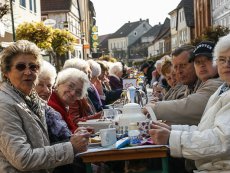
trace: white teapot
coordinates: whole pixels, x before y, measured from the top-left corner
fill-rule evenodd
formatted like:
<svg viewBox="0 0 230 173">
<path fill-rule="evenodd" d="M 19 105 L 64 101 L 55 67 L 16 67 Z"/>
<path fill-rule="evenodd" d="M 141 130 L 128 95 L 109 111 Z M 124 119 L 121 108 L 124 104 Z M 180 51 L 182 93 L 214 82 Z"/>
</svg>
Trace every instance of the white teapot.
<svg viewBox="0 0 230 173">
<path fill-rule="evenodd" d="M 128 127 L 130 123 L 134 123 L 142 121 L 145 121 L 147 119 L 145 115 L 143 114 L 141 110 L 141 106 L 139 104 L 135 103 L 128 103 L 123 106 L 122 113 L 119 117 L 118 122 L 119 126 L 124 126 L 122 127 L 126 126 Z"/>
</svg>

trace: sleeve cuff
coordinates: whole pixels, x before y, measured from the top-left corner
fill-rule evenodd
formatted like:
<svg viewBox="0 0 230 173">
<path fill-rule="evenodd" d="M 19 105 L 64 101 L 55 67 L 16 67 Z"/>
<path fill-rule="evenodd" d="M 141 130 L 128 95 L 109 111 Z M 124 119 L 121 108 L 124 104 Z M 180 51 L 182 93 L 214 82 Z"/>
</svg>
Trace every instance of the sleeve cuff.
<svg viewBox="0 0 230 173">
<path fill-rule="evenodd" d="M 170 134 L 169 142 L 170 152 L 171 156 L 176 157 L 182 157 L 181 141 L 181 135 L 182 131 L 180 131 L 172 130 Z"/>
<path fill-rule="evenodd" d="M 68 164 L 73 163 L 74 157 L 74 153 L 72 144 L 69 142 L 65 142 L 63 143 L 57 144 L 55 145 L 56 157 L 56 162 L 63 162 L 64 159 L 65 161 L 65 163 Z"/>
</svg>

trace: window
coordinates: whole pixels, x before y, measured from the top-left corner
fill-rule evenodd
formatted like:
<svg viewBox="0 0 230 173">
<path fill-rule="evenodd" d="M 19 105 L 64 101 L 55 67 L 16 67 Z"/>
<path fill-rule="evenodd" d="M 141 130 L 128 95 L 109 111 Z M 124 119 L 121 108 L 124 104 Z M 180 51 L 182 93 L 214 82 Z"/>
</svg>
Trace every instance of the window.
<svg viewBox="0 0 230 173">
<path fill-rule="evenodd" d="M 20 5 L 24 7 L 26 7 L 26 0 L 20 0 Z"/>
<path fill-rule="evenodd" d="M 30 0 L 29 3 L 29 7 L 31 12 L 33 10 L 33 6 L 32 1 L 34 0 Z"/>
<path fill-rule="evenodd" d="M 36 0 L 32 0 L 34 1 L 34 12 L 37 13 L 37 9 L 35 8 L 37 8 L 36 4 Z"/>
<path fill-rule="evenodd" d="M 136 30 L 134 33 L 134 36 L 138 35 L 137 34 Z"/>
</svg>

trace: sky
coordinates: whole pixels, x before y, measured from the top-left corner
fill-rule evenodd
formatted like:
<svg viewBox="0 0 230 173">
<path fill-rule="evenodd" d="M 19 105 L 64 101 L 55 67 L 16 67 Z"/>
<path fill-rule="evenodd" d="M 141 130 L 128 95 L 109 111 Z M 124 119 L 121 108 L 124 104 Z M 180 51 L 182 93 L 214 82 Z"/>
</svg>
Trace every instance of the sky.
<svg viewBox="0 0 230 173">
<path fill-rule="evenodd" d="M 180 2 L 182 0 L 90 0 L 93 2 L 96 13 L 96 24 L 98 27 L 98 34 L 99 36 L 116 32 L 122 25 L 128 22 L 128 21 L 133 22 L 140 20 L 140 18 L 143 20 L 149 19 L 149 22 L 151 26 L 153 26 L 159 23 L 163 23 L 166 17 L 169 17 L 168 13 L 175 9 Z"/>
</svg>

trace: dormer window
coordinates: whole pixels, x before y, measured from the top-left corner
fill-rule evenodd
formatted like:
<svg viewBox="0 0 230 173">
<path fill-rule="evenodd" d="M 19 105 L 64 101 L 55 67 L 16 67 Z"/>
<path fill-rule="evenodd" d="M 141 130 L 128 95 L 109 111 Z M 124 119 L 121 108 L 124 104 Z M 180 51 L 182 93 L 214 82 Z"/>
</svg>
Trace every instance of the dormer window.
<svg viewBox="0 0 230 173">
<path fill-rule="evenodd" d="M 135 30 L 134 32 L 134 36 L 137 36 L 137 32 Z"/>
</svg>

